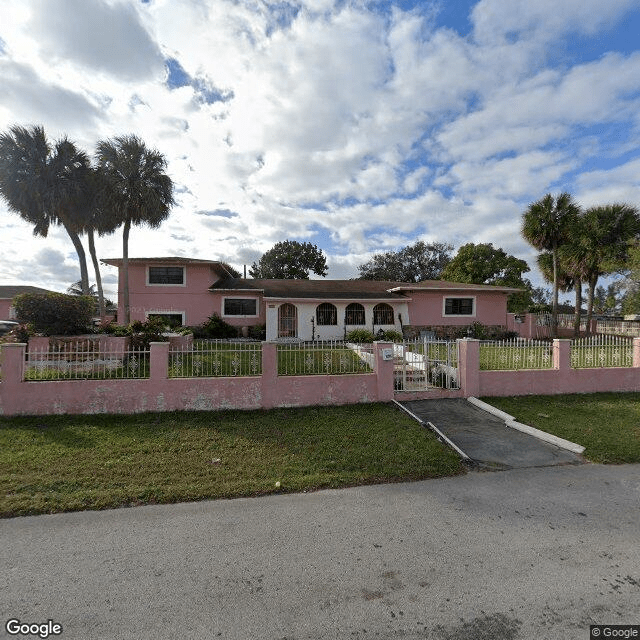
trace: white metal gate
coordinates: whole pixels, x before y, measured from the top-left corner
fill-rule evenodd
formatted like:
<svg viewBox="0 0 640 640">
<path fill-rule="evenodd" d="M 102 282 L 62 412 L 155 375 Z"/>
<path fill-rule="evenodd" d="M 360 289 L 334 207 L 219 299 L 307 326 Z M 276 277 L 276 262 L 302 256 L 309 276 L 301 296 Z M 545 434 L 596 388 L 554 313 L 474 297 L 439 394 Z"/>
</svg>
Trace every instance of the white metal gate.
<svg viewBox="0 0 640 640">
<path fill-rule="evenodd" d="M 394 345 L 395 364 L 394 369 L 394 387 L 396 391 L 418 391 L 434 388 L 459 389 L 459 351 L 457 342 L 445 341 L 435 341 L 423 338 L 412 340 L 407 340 Z"/>
</svg>

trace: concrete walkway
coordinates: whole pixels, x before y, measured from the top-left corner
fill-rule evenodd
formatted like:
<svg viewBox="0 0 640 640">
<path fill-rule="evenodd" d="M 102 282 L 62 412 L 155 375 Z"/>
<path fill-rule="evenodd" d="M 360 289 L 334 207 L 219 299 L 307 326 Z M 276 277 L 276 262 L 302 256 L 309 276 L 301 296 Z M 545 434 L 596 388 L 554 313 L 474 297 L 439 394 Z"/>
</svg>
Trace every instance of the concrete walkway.
<svg viewBox="0 0 640 640">
<path fill-rule="evenodd" d="M 506 426 L 504 421 L 473 405 L 464 399 L 407 401 L 401 404 L 424 422 L 430 422 L 476 463 L 484 468 L 503 469 L 537 467 L 565 464 L 579 464 L 584 462 L 581 456 Z"/>
</svg>

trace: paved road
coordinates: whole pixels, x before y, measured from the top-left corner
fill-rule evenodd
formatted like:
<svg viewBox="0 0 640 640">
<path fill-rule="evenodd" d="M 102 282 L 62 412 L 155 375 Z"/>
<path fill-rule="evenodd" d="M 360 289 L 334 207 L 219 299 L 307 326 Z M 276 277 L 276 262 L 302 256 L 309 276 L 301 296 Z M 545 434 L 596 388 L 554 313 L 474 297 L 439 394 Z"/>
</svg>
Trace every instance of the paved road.
<svg viewBox="0 0 640 640">
<path fill-rule="evenodd" d="M 467 640 L 587 640 L 589 623 L 640 623 L 640 465 L 613 467 L 589 464 L 468 474 L 457 478 L 302 494 L 0 520 L 3 618 L 15 617 L 31 623 L 51 619 L 63 625 L 63 639 L 201 639 L 218 638 L 248 640 L 392 639 Z"/>
<path fill-rule="evenodd" d="M 503 420 L 473 405 L 465 399 L 444 399 L 402 402 L 402 405 L 424 422 L 430 422 L 467 455 L 473 460 L 488 468 L 499 469 L 519 468 L 565 464 L 580 464 L 584 461 L 581 456 L 529 435 L 508 427 Z"/>
</svg>

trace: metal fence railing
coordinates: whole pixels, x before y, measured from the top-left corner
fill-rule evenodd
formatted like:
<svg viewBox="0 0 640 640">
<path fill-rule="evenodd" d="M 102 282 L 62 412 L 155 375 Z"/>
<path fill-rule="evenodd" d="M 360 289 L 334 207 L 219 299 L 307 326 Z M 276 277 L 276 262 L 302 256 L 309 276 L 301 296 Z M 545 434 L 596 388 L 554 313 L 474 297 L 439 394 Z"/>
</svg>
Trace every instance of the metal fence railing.
<svg viewBox="0 0 640 640">
<path fill-rule="evenodd" d="M 640 322 L 636 321 L 610 320 L 598 319 L 597 324 L 597 334 L 603 334 L 633 337 L 640 337 Z"/>
<path fill-rule="evenodd" d="M 96 379 L 132 379 L 149 377 L 150 351 L 142 348 L 109 349 L 92 341 L 82 341 L 73 343 L 52 345 L 47 349 L 29 349 L 26 353 L 24 369 L 24 379 L 28 381 L 42 381 Z"/>
<path fill-rule="evenodd" d="M 547 341 L 518 338 L 513 340 L 495 341 L 481 341 L 479 350 L 480 370 L 503 370 L 548 369 L 553 366 L 553 344 Z"/>
<path fill-rule="evenodd" d="M 278 375 L 320 375 L 369 373 L 373 372 L 372 345 L 355 345 L 339 341 L 317 341 L 313 342 L 287 343 L 277 344 Z"/>
<path fill-rule="evenodd" d="M 633 361 L 633 339 L 629 337 L 606 335 L 597 335 L 586 338 L 575 339 L 571 341 L 571 350 L 570 359 L 572 368 L 632 367 Z"/>
<path fill-rule="evenodd" d="M 262 344 L 258 342 L 242 342 L 215 340 L 194 340 L 192 345 L 175 347 L 170 350 L 169 357 L 168 376 L 172 378 L 257 376 L 262 375 Z"/>
</svg>

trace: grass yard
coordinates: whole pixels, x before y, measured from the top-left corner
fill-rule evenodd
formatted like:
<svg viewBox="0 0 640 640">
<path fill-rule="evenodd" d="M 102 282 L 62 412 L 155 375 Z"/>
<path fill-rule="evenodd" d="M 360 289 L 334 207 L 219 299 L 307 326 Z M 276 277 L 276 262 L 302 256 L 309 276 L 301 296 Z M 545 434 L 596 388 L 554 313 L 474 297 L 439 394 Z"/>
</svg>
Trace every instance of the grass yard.
<svg viewBox="0 0 640 640">
<path fill-rule="evenodd" d="M 0 418 L 0 517 L 90 509 L 100 509 L 147 504 L 262 495 L 271 493 L 310 491 L 321 488 L 424 479 L 463 473 L 463 468 L 457 456 L 397 408 L 384 404 L 337 407 L 246 411 L 152 413 L 127 415 L 57 416 Z"/>
<path fill-rule="evenodd" d="M 556 396 L 533 396 L 490 398 L 483 398 L 484 401 L 514 416 L 516 420 L 586 447 L 583 456 L 594 462 L 615 464 L 640 462 L 640 393 L 597 393 Z"/>
</svg>

